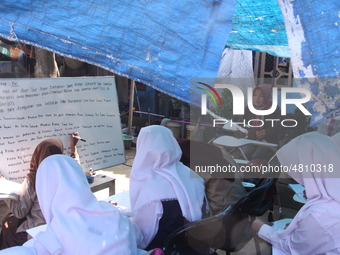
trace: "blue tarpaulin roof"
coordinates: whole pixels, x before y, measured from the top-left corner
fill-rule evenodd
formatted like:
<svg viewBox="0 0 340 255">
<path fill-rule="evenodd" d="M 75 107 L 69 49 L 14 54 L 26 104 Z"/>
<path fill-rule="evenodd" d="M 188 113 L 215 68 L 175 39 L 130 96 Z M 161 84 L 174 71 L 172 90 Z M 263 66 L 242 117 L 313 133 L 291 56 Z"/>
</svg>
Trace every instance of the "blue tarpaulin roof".
<svg viewBox="0 0 340 255">
<path fill-rule="evenodd" d="M 143 0 L 119 1 L 87 0 L 63 0 L 47 1 L 33 0 L 29 1 L 21 0 L 16 1 L 8 0 L 3 0 L 1 4 L 0 36 L 8 39 L 35 45 L 71 57 L 106 68 L 116 73 L 144 83 L 189 103 L 190 77 L 215 77 L 217 73 L 219 62 L 229 34 L 236 0 L 225 1 L 213 0 L 166 1 L 160 0 L 147 1 Z"/>
<path fill-rule="evenodd" d="M 236 49 L 248 49 L 266 51 L 273 55 L 284 57 L 290 56 L 295 78 L 307 77 L 339 77 L 340 41 L 340 0 L 321 1 L 317 0 L 301 0 L 297 1 L 277 0 L 190 0 L 183 1 L 143 0 L 119 1 L 89 0 L 85 1 L 75 0 L 61 0 L 49 1 L 31 0 L 1 1 L 0 36 L 11 40 L 30 44 L 103 67 L 116 73 L 144 83 L 186 102 L 190 102 L 190 78 L 214 78 L 217 73 L 221 56 L 225 46 Z M 330 102 L 328 91 L 340 91 L 335 89 L 330 90 L 328 85 L 319 87 L 318 91 L 313 90 L 313 97 L 309 107 L 313 111 L 314 123 L 320 122 L 328 115 L 339 107 L 340 95 L 332 93 Z M 311 87 L 307 84 L 298 83 L 298 86 Z M 334 88 L 339 88 L 337 84 L 333 84 Z"/>
</svg>

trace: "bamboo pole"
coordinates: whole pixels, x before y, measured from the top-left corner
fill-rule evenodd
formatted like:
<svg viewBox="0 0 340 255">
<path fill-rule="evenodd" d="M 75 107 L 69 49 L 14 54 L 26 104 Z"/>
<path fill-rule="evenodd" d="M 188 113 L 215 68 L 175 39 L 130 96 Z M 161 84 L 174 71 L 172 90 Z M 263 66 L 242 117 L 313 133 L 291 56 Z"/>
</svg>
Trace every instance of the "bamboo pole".
<svg viewBox="0 0 340 255">
<path fill-rule="evenodd" d="M 130 135 L 131 135 L 132 126 L 133 118 L 133 109 L 134 97 L 134 93 L 135 81 L 133 80 L 131 80 L 130 87 L 130 91 L 129 108 L 128 125 L 128 130 L 127 134 Z"/>
</svg>

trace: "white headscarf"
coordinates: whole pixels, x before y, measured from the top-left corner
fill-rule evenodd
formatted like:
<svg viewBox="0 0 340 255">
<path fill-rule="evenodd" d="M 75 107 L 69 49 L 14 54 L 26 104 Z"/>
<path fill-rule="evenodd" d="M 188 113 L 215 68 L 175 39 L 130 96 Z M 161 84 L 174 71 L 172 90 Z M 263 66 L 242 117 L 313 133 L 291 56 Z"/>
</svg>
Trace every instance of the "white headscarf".
<svg viewBox="0 0 340 255">
<path fill-rule="evenodd" d="M 311 206 L 318 205 L 327 205 L 332 204 L 339 208 L 340 208 L 340 194 L 339 190 L 340 184 L 340 147 L 328 136 L 315 132 L 311 132 L 302 135 L 294 139 L 284 146 L 277 152 L 277 156 L 282 166 L 292 167 L 296 167 L 297 171 L 290 171 L 289 174 L 293 179 L 305 187 L 307 198 L 307 202 L 300 210 L 286 230 L 282 232 L 282 238 L 294 231 L 297 226 L 298 221 L 303 217 L 306 212 Z M 319 165 L 321 170 L 320 172 L 315 171 L 312 169 L 318 169 Z M 335 213 L 339 213 L 340 218 L 340 211 Z"/>
<path fill-rule="evenodd" d="M 180 162 L 182 153 L 178 143 L 174 137 L 171 130 L 162 126 L 155 125 L 142 128 L 139 134 L 137 141 L 136 155 L 134 160 L 130 177 L 130 196 L 132 209 L 137 210 L 154 201 L 159 201 L 169 199 L 178 199 L 183 215 L 189 221 L 193 221 L 201 219 L 202 215 L 202 207 L 204 196 L 204 188 L 203 179 Z"/>
<path fill-rule="evenodd" d="M 121 214 L 115 207 L 108 203 L 103 201 L 99 202 L 90 190 L 87 180 L 80 166 L 75 160 L 68 156 L 62 155 L 54 155 L 48 157 L 42 161 L 37 172 L 36 189 L 39 202 L 48 227 L 45 232 L 41 232 L 36 236 L 36 240 L 34 244 L 38 254 L 114 254 L 137 254 L 137 246 L 132 226 L 127 217 Z"/>
<path fill-rule="evenodd" d="M 340 145 L 340 132 L 337 133 L 332 136 L 332 138 L 338 145 L 339 147 Z"/>
</svg>

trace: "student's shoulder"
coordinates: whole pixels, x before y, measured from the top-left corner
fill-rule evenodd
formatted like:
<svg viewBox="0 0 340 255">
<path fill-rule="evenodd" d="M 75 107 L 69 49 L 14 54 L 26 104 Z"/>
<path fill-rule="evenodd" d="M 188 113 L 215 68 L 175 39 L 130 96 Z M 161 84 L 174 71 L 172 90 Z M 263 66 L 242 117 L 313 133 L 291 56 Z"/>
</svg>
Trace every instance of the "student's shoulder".
<svg viewBox="0 0 340 255">
<path fill-rule="evenodd" d="M 331 201 L 323 203 L 318 203 L 313 205 L 306 209 L 305 213 L 304 213 L 306 217 L 313 217 L 318 218 L 333 217 L 340 218 L 340 204 L 334 201 Z"/>
</svg>

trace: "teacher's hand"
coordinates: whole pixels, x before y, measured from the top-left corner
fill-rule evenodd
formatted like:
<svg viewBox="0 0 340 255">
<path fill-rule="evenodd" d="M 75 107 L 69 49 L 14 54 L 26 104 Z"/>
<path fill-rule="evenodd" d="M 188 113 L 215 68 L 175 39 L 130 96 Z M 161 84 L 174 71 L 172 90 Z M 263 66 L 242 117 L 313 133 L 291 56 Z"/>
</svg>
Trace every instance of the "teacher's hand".
<svg viewBox="0 0 340 255">
<path fill-rule="evenodd" d="M 75 132 L 71 134 L 71 145 L 70 143 L 71 148 L 76 146 L 76 145 L 79 140 L 79 139 L 74 137 L 74 136 L 78 136 L 79 137 L 80 136 L 79 132 Z"/>
<path fill-rule="evenodd" d="M 71 157 L 79 160 L 79 157 L 77 151 L 76 145 L 79 140 L 79 139 L 74 137 L 74 136 L 78 136 L 78 137 L 80 136 L 78 132 L 73 132 L 75 133 L 71 134 L 70 147 L 71 153 Z"/>
</svg>

